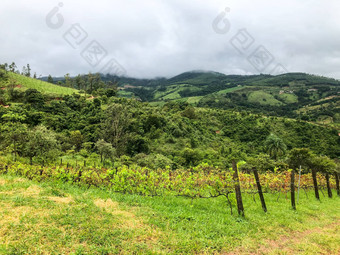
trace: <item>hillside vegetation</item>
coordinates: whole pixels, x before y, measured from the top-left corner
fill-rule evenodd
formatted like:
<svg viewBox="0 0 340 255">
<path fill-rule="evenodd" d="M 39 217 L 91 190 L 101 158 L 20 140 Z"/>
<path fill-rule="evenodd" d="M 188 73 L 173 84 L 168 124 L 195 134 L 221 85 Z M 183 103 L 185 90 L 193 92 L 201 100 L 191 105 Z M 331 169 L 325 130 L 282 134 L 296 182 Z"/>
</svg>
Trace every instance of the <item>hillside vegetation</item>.
<svg viewBox="0 0 340 255">
<path fill-rule="evenodd" d="M 43 93 L 56 96 L 69 95 L 79 92 L 75 89 L 56 85 L 36 79 L 33 79 L 17 73 L 9 72 L 4 73 L 4 72 L 0 70 L 3 73 L 0 78 L 0 88 L 3 90 L 13 90 L 24 91 L 28 89 L 35 89 L 40 92 Z"/>
<path fill-rule="evenodd" d="M 100 254 L 165 254 L 248 254 L 253 252 L 294 254 L 298 252 L 339 254 L 339 207 L 340 137 L 336 129 L 300 119 L 266 115 L 263 109 L 276 109 L 302 101 L 298 93 L 282 93 L 277 97 L 264 89 L 258 90 L 246 83 L 249 77 L 243 77 L 245 83 L 227 88 L 222 84 L 217 92 L 201 94 L 204 81 L 209 81 L 214 87 L 215 81 L 226 77 L 220 73 L 185 74 L 169 79 L 143 80 L 144 85 L 149 84 L 149 88 L 127 84 L 117 89 L 122 80 L 138 81 L 127 77 L 119 81 L 109 75 L 91 74 L 73 77 L 65 75 L 64 80 L 48 77 L 44 87 L 29 87 L 39 83 L 26 71 L 22 77 L 1 66 L 0 79 L 3 84 L 21 82 L 20 86 L 13 84 L 0 89 L 0 253 L 8 254 L 47 253 Z M 233 107 L 214 105 L 202 104 L 213 93 L 219 97 L 249 100 L 253 102 L 240 107 L 232 103 Z M 336 96 L 329 94 L 332 89 L 327 88 L 325 98 L 312 94 L 316 104 L 326 104 L 334 108 L 330 100 L 336 100 Z M 139 91 L 148 91 L 159 99 L 152 102 L 143 102 L 135 95 Z M 55 89 L 79 89 L 79 93 L 54 95 Z M 318 105 L 309 105 L 308 111 L 314 111 Z M 251 77 L 253 83 L 259 82 L 260 77 Z M 249 90 L 249 96 L 240 94 L 243 90 Z M 296 80 L 292 86 L 301 86 Z M 186 81 L 181 85 L 175 85 L 182 80 Z M 163 81 L 162 87 L 155 84 Z M 190 92 L 193 96 L 183 97 Z M 249 104 L 257 107 L 248 109 Z"/>
<path fill-rule="evenodd" d="M 278 116 L 285 116 L 315 122 L 322 124 L 328 124 L 339 128 L 340 118 L 339 120 L 340 106 L 339 101 L 340 81 L 334 79 L 301 73 L 291 73 L 274 76 L 268 75 L 252 75 L 248 76 L 236 75 L 228 75 L 212 72 L 188 72 L 169 79 L 141 80 L 121 77 L 119 84 L 125 93 L 129 92 L 140 98 L 144 101 L 155 102 L 159 102 L 175 100 L 192 104 L 197 106 L 227 109 L 245 110 Z"/>
</svg>

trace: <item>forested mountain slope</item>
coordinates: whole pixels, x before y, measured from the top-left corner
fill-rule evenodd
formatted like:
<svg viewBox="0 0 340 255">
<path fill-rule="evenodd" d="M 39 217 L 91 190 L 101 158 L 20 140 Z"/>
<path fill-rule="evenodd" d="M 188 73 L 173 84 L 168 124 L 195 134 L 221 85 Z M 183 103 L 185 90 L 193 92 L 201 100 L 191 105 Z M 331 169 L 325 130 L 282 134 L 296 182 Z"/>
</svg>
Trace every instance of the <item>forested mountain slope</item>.
<svg viewBox="0 0 340 255">
<path fill-rule="evenodd" d="M 19 156 L 30 158 L 37 161 L 44 159 L 53 161 L 60 156 L 67 155 L 84 158 L 93 159 L 99 155 L 111 159 L 114 164 L 131 164 L 135 163 L 153 168 L 169 166 L 173 168 L 182 167 L 191 167 L 205 162 L 214 165 L 224 167 L 226 157 L 231 150 L 236 149 L 250 156 L 268 152 L 265 143 L 270 134 L 277 136 L 286 144 L 288 150 L 298 147 L 308 147 L 316 153 L 336 158 L 340 156 L 339 136 L 336 130 L 319 126 L 311 123 L 278 117 L 268 117 L 246 111 L 227 110 L 195 107 L 186 102 L 176 101 L 165 102 L 162 106 L 152 106 L 134 99 L 128 99 L 115 97 L 111 90 L 102 88 L 92 91 L 95 96 L 78 94 L 66 95 L 52 101 L 48 93 L 42 93 L 31 88 L 21 93 L 20 88 L 15 88 L 2 90 L 2 97 L 7 99 L 7 107 L 0 107 L 1 144 L 3 152 L 11 152 Z M 39 142 L 44 139 L 36 139 L 37 136 L 45 137 L 52 151 L 47 150 L 41 156 L 39 151 L 33 153 L 31 148 L 39 148 Z M 278 158 L 273 164 L 280 166 L 285 163 Z M 46 92 L 51 87 L 55 87 L 46 82 Z M 31 83 L 35 79 L 27 78 Z M 12 98 L 11 94 L 20 95 Z"/>
</svg>

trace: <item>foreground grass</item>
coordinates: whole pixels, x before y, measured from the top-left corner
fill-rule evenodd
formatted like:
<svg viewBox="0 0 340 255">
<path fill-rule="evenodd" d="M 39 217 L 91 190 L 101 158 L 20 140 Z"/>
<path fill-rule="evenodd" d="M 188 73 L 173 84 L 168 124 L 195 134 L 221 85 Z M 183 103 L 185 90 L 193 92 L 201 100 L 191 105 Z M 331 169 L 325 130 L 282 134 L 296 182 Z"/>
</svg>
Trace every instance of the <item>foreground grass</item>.
<svg viewBox="0 0 340 255">
<path fill-rule="evenodd" d="M 277 195 L 265 195 L 269 211 L 266 215 L 262 210 L 257 198 L 255 203 L 252 196 L 244 196 L 246 218 L 232 216 L 224 198 L 194 200 L 178 197 L 146 197 L 118 194 L 96 188 L 85 188 L 67 184 L 47 183 L 37 183 L 21 178 L 2 175 L 0 179 L 0 254 L 112 254 L 116 253 L 125 254 L 205 253 L 240 254 L 340 254 L 340 198 L 336 197 L 332 199 L 321 197 L 321 203 L 313 198 L 311 193 L 308 199 L 305 194 L 301 194 L 297 212 L 290 209 L 289 200 L 283 196 L 277 201 Z"/>
</svg>

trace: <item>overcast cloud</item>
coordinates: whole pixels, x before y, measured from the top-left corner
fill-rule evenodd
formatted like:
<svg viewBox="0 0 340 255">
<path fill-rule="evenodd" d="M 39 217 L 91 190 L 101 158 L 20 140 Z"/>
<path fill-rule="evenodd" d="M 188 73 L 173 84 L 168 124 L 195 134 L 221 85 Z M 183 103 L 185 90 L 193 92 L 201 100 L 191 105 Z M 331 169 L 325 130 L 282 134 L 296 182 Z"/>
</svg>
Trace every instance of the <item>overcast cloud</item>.
<svg viewBox="0 0 340 255">
<path fill-rule="evenodd" d="M 126 75 L 136 77 L 152 77 L 161 76 L 170 77 L 189 70 L 211 70 L 229 74 L 271 73 L 277 65 L 281 65 L 291 72 L 304 72 L 340 78 L 340 0 L 321 1 L 317 0 L 282 0 L 274 1 L 232 0 L 228 1 L 216 0 L 111 0 L 83 1 L 68 0 L 56 1 L 30 0 L 2 0 L 0 10 L 1 37 L 0 44 L 0 62 L 15 62 L 20 68 L 28 62 L 37 74 L 59 76 L 69 73 L 74 74 L 100 71 L 107 62 L 113 58 L 126 70 Z M 96 40 L 108 53 L 94 68 L 80 54 L 92 40 Z M 261 45 L 275 58 L 264 70 L 252 65 L 247 58 Z M 88 35 L 74 50 L 62 36 L 71 28 L 71 24 L 79 24 Z M 240 29 L 246 29 L 247 33 L 254 39 L 252 44 L 245 50 L 241 47 L 241 53 L 234 48 L 230 42 L 231 38 L 236 38 Z M 58 12 L 64 20 L 59 28 L 52 29 L 46 22 L 46 17 L 60 2 L 64 3 Z M 216 17 L 226 9 L 230 8 L 224 17 L 226 23 L 220 22 L 217 27 L 225 33 L 217 33 L 212 24 Z M 58 19 L 54 16 L 50 20 L 58 25 Z M 73 29 L 73 36 L 77 34 Z"/>
</svg>

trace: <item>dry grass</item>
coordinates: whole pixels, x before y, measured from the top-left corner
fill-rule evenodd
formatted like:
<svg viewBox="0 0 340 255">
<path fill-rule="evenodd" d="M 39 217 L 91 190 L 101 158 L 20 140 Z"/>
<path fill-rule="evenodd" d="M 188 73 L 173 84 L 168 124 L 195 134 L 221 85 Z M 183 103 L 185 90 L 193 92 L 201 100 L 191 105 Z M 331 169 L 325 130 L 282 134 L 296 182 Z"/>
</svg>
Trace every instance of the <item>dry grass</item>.
<svg viewBox="0 0 340 255">
<path fill-rule="evenodd" d="M 68 204 L 75 201 L 74 200 L 72 197 L 63 197 L 51 196 L 46 198 L 57 203 L 66 204 Z"/>
<path fill-rule="evenodd" d="M 0 254 L 30 253 L 35 254 L 56 254 L 84 253 L 93 254 L 112 253 L 131 254 L 139 249 L 146 252 L 158 250 L 158 253 L 163 253 L 159 247 L 158 241 L 162 233 L 151 226 L 144 223 L 142 219 L 135 214 L 135 208 L 122 209 L 119 203 L 109 199 L 105 200 L 88 194 L 76 195 L 59 191 L 64 196 L 49 196 L 53 189 L 47 189 L 27 181 L 22 183 L 20 179 L 6 179 L 0 178 L 2 185 L 12 185 L 7 187 L 13 189 L 1 193 L 0 208 Z"/>
<path fill-rule="evenodd" d="M 131 208 L 132 211 L 128 211 L 120 209 L 119 203 L 115 202 L 110 199 L 102 200 L 104 199 L 96 199 L 94 202 L 95 205 L 108 213 L 114 215 L 118 215 L 122 217 L 122 219 L 119 223 L 119 228 L 126 229 L 132 231 L 139 231 L 146 234 L 141 235 L 137 235 L 135 239 L 128 241 L 134 243 L 142 243 L 146 244 L 151 249 L 157 242 L 159 238 L 162 234 L 160 230 L 156 228 L 150 226 L 144 223 L 141 218 L 137 217 L 133 211 L 137 209 Z"/>
</svg>

